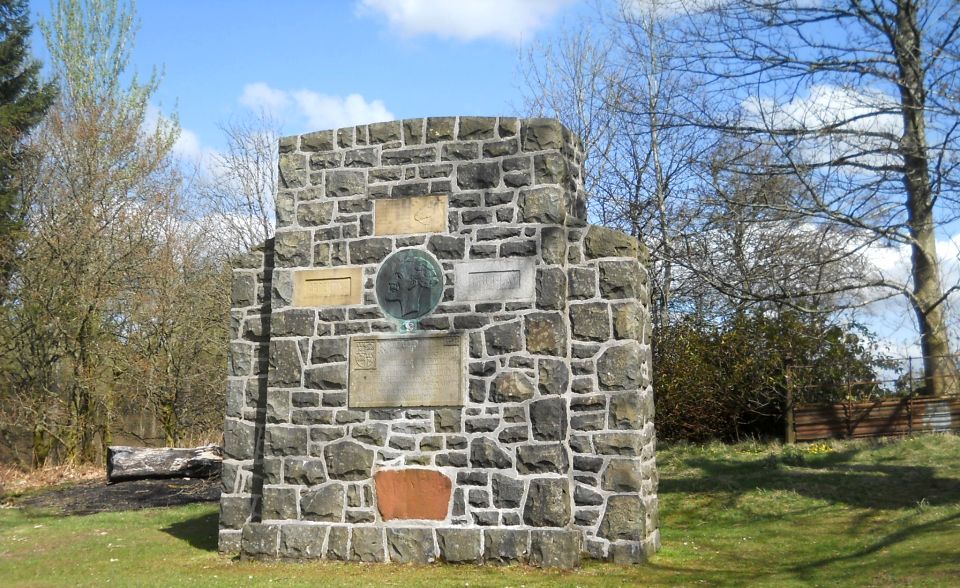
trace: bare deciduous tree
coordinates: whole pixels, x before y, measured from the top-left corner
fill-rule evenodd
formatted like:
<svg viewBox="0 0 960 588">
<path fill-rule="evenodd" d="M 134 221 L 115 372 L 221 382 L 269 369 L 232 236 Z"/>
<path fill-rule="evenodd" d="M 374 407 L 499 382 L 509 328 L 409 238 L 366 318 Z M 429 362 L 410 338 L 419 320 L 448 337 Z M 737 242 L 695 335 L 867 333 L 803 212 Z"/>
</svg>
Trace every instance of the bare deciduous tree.
<svg viewBox="0 0 960 588">
<path fill-rule="evenodd" d="M 820 291 L 802 292 L 804 296 L 855 291 L 869 295 L 881 288 L 906 296 L 916 315 L 930 393 L 946 391 L 945 379 L 955 376 L 944 318 L 946 292 L 942 286 L 936 247 L 937 227 L 955 219 L 958 200 L 956 135 L 960 122 L 956 89 L 960 50 L 960 13 L 952 1 L 885 0 L 874 2 L 799 2 L 791 0 L 746 0 L 711 4 L 709 9 L 689 14 L 683 39 L 697 48 L 686 69 L 706 78 L 715 102 L 729 107 L 705 112 L 705 123 L 738 140 L 746 150 L 767 149 L 776 155 L 767 165 L 757 166 L 755 161 L 730 160 L 739 173 L 792 176 L 802 187 L 789 202 L 758 205 L 802 215 L 808 223 L 848 234 L 861 252 L 868 246 L 906 245 L 912 250 L 911 284 L 897 282 L 874 271 L 857 280 L 819 284 Z"/>
</svg>

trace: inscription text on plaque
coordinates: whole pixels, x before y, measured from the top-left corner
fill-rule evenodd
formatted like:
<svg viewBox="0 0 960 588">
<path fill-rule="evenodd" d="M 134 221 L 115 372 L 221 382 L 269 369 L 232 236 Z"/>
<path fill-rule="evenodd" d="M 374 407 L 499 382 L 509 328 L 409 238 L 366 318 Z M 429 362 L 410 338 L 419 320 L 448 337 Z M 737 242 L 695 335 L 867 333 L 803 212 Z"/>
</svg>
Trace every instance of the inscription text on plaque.
<svg viewBox="0 0 960 588">
<path fill-rule="evenodd" d="M 359 304 L 362 299 L 362 267 L 348 267 L 346 268 L 332 268 L 298 271 L 294 273 L 294 294 L 293 307 L 320 307 Z"/>
<path fill-rule="evenodd" d="M 374 199 L 374 235 L 391 235 L 447 232 L 448 218 L 448 197 L 444 195 L 430 195 L 400 198 L 382 199 Z"/>
<path fill-rule="evenodd" d="M 471 261 L 455 264 L 455 301 L 527 301 L 534 300 L 536 295 L 535 286 L 536 267 L 533 259 L 502 259 L 494 261 Z"/>
<path fill-rule="evenodd" d="M 460 334 L 419 334 L 400 337 L 392 336 L 371 337 L 357 336 L 350 339 L 348 390 L 348 405 L 353 408 L 459 406 L 463 405 L 464 379 L 464 337 Z"/>
</svg>

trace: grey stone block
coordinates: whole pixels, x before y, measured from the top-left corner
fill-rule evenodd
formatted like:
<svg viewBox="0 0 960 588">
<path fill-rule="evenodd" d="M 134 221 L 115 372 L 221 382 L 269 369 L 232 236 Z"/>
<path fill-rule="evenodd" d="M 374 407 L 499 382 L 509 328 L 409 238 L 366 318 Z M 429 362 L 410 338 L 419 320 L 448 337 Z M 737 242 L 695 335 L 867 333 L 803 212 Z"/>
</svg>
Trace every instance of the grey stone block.
<svg viewBox="0 0 960 588">
<path fill-rule="evenodd" d="M 310 266 L 312 239 L 310 231 L 284 231 L 276 233 L 275 240 L 275 262 L 278 267 Z"/>
<path fill-rule="evenodd" d="M 224 456 L 229 459 L 243 460 L 252 459 L 254 450 L 254 437 L 255 431 L 253 423 L 232 419 L 226 419 L 224 426 Z"/>
<path fill-rule="evenodd" d="M 538 308 L 546 310 L 562 310 L 566 300 L 566 275 L 562 268 L 542 268 L 537 272 L 536 291 L 536 302 Z"/>
<path fill-rule="evenodd" d="M 463 163 L 458 166 L 457 171 L 457 185 L 464 190 L 485 189 L 498 187 L 500 183 L 500 167 L 498 162 L 484 162 L 482 163 Z"/>
<path fill-rule="evenodd" d="M 610 338 L 610 319 L 607 303 L 594 303 L 571 304 L 569 310 L 573 334 L 576 339 L 592 341 L 605 341 Z"/>
<path fill-rule="evenodd" d="M 388 433 L 388 425 L 383 423 L 373 423 L 375 424 L 356 425 L 352 428 L 351 437 L 363 443 L 379 446 L 385 446 Z"/>
<path fill-rule="evenodd" d="M 349 528 L 344 526 L 331 526 L 328 537 L 326 557 L 332 560 L 347 561 L 350 557 L 350 553 L 348 547 L 350 535 Z"/>
<path fill-rule="evenodd" d="M 568 271 L 568 295 L 570 299 L 589 299 L 595 297 L 597 293 L 597 275 L 595 270 L 587 268 L 570 268 Z"/>
<path fill-rule="evenodd" d="M 563 317 L 560 313 L 541 312 L 525 315 L 526 348 L 529 353 L 556 356 L 562 356 L 566 354 L 567 342 L 566 326 Z"/>
<path fill-rule="evenodd" d="M 441 235 L 431 235 L 428 240 L 427 245 L 427 249 L 439 259 L 449 259 L 454 260 L 463 258 L 465 251 L 465 239 L 461 237 L 457 237 Z"/>
<path fill-rule="evenodd" d="M 563 146 L 563 129 L 559 122 L 554 119 L 544 118 L 536 118 L 523 121 L 523 147 L 524 151 L 558 150 Z"/>
<path fill-rule="evenodd" d="M 304 370 L 304 386 L 311 389 L 330 390 L 338 390 L 346 388 L 347 380 L 347 369 L 346 364 L 336 364 L 322 365 L 315 367 L 308 368 Z"/>
<path fill-rule="evenodd" d="M 538 478 L 530 481 L 523 509 L 523 521 L 528 525 L 535 527 L 564 527 L 569 524 L 571 515 L 569 481 L 565 478 Z"/>
<path fill-rule="evenodd" d="M 611 429 L 640 429 L 649 420 L 653 418 L 653 408 L 652 395 L 645 395 L 643 401 L 639 392 L 634 391 L 620 394 L 614 394 L 610 396 L 609 425 Z"/>
<path fill-rule="evenodd" d="M 541 394 L 553 395 L 558 394 L 562 394 L 566 391 L 569 380 L 569 369 L 563 360 L 555 359 L 541 358 L 537 360 L 538 372 L 538 388 Z"/>
<path fill-rule="evenodd" d="M 370 477 L 374 458 L 374 452 L 354 442 L 348 441 L 341 441 L 327 446 L 323 451 L 329 477 L 333 479 L 352 481 L 364 480 Z"/>
<path fill-rule="evenodd" d="M 427 143 L 434 143 L 442 141 L 448 141 L 454 139 L 454 128 L 457 117 L 429 117 L 426 123 L 426 133 L 425 137 Z"/>
<path fill-rule="evenodd" d="M 322 226 L 330 223 L 333 217 L 334 209 L 334 202 L 311 201 L 299 205 L 297 209 L 297 214 L 298 224 L 305 227 L 316 226 Z"/>
<path fill-rule="evenodd" d="M 332 483 L 313 490 L 302 490 L 300 498 L 300 510 L 302 519 L 310 521 L 337 522 L 343 521 L 344 503 L 344 490 L 342 484 Z"/>
<path fill-rule="evenodd" d="M 298 344 L 293 340 L 271 340 L 269 348 L 269 362 L 268 385 L 274 387 L 288 387 L 299 386 L 301 382 L 301 364 Z"/>
<path fill-rule="evenodd" d="M 603 474 L 602 478 L 601 487 L 605 490 L 617 492 L 640 492 L 643 478 L 639 460 L 631 459 L 611 459 Z"/>
<path fill-rule="evenodd" d="M 265 446 L 264 451 L 267 456 L 295 456 L 307 454 L 307 445 L 308 431 L 306 427 L 282 426 L 271 426 L 266 428 L 265 439 Z"/>
<path fill-rule="evenodd" d="M 246 558 L 258 559 L 263 558 L 276 558 L 278 554 L 280 525 L 256 523 L 248 523 L 242 528 L 241 547 L 241 557 Z"/>
<path fill-rule="evenodd" d="M 470 444 L 470 466 L 478 468 L 488 468 L 507 469 L 513 466 L 512 459 L 499 446 L 496 442 L 484 437 L 479 437 L 472 440 Z"/>
<path fill-rule="evenodd" d="M 366 173 L 362 171 L 346 170 L 340 171 L 330 171 L 326 173 L 326 181 L 325 185 L 326 193 L 329 198 L 341 198 L 362 195 L 364 195 L 366 190 Z"/>
<path fill-rule="evenodd" d="M 570 569 L 580 566 L 580 557 L 582 536 L 579 531 L 565 530 L 536 530 L 531 532 L 530 549 L 530 560 L 531 565 L 547 568 L 553 567 Z"/>
<path fill-rule="evenodd" d="M 296 489 L 287 487 L 274 487 L 267 486 L 263 488 L 262 504 L 262 516 L 264 520 L 278 520 L 297 519 L 297 502 Z"/>
<path fill-rule="evenodd" d="M 522 474 L 545 473 L 566 473 L 569 467 L 566 449 L 560 444 L 537 445 L 522 445 L 517 447 L 517 471 Z"/>
<path fill-rule="evenodd" d="M 484 531 L 484 560 L 500 563 L 521 563 L 526 562 L 529 556 L 530 532 L 525 530 L 513 529 L 489 529 Z"/>
<path fill-rule="evenodd" d="M 522 189 L 518 201 L 519 222 L 530 223 L 563 224 L 566 216 L 565 200 L 563 190 L 557 187 L 542 187 L 540 188 L 530 188 Z"/>
<path fill-rule="evenodd" d="M 286 153 L 280 155 L 279 162 L 279 183 L 281 188 L 293 189 L 305 187 L 307 183 L 307 160 L 305 156 L 291 153 Z"/>
<path fill-rule="evenodd" d="M 227 529 L 239 530 L 249 519 L 251 512 L 251 497 L 247 496 L 232 496 L 222 495 L 220 501 L 220 528 Z"/>
<path fill-rule="evenodd" d="M 436 534 L 441 558 L 448 563 L 476 563 L 480 561 L 482 556 L 481 542 L 482 536 L 482 531 L 478 529 L 437 529 Z"/>
<path fill-rule="evenodd" d="M 566 400 L 561 397 L 553 397 L 532 402 L 529 407 L 530 420 L 534 439 L 541 441 L 561 441 L 566 437 L 567 419 Z"/>
<path fill-rule="evenodd" d="M 643 294 L 639 282 L 639 264 L 635 261 L 599 261 L 598 266 L 600 291 L 604 298 L 611 299 L 638 298 Z"/>
<path fill-rule="evenodd" d="M 643 379 L 641 369 L 643 358 L 643 353 L 639 344 L 635 341 L 629 341 L 625 343 L 607 348 L 597 362 L 597 374 L 601 388 L 605 390 L 635 390 L 642 387 Z"/>
<path fill-rule="evenodd" d="M 587 259 L 595 259 L 607 257 L 624 257 L 637 258 L 639 251 L 639 245 L 636 239 L 626 234 L 616 230 L 597 225 L 591 225 L 587 230 L 584 240 L 584 253 Z"/>
<path fill-rule="evenodd" d="M 425 564 L 435 561 L 436 557 L 434 545 L 433 532 L 432 528 L 386 528 L 386 538 L 390 561 L 401 563 Z"/>
<path fill-rule="evenodd" d="M 296 484 L 306 486 L 313 486 L 326 482 L 326 477 L 324 471 L 323 464 L 320 459 L 316 459 L 297 457 L 285 458 L 285 482 L 289 484 Z"/>
<path fill-rule="evenodd" d="M 498 508 L 516 508 L 520 507 L 523 496 L 524 485 L 522 481 L 506 475 L 500 474 L 493 474 L 491 480 L 494 506 Z"/>
<path fill-rule="evenodd" d="M 319 559 L 323 557 L 323 544 L 329 531 L 329 527 L 322 525 L 308 525 L 286 524 L 281 526 L 279 548 L 279 557 L 289 559 Z"/>
<path fill-rule="evenodd" d="M 643 447 L 642 440 L 639 434 L 632 432 L 619 432 L 615 433 L 598 433 L 593 435 L 593 439 L 594 445 L 598 454 L 607 455 L 640 456 Z"/>
<path fill-rule="evenodd" d="M 377 237 L 357 240 L 349 242 L 349 253 L 350 263 L 358 265 L 367 264 L 380 263 L 393 249 L 392 241 L 388 238 Z"/>
<path fill-rule="evenodd" d="M 372 562 L 381 562 L 385 561 L 383 530 L 378 527 L 354 527 L 351 534 L 350 549 L 350 559 L 355 561 Z"/>
<path fill-rule="evenodd" d="M 226 555 L 230 556 L 239 554 L 241 550 L 241 539 L 242 535 L 241 531 L 237 530 L 220 529 L 218 533 L 218 553 L 221 555 Z"/>
<path fill-rule="evenodd" d="M 316 313 L 311 309 L 292 309 L 281 312 L 272 313 L 270 325 L 272 336 L 279 337 L 295 336 L 306 337 L 314 335 L 315 331 L 315 323 Z"/>
<path fill-rule="evenodd" d="M 231 303 L 232 307 L 237 308 L 252 306 L 256 304 L 257 283 L 255 277 L 249 274 L 234 273 L 231 295 Z"/>
<path fill-rule="evenodd" d="M 317 339 L 312 342 L 311 357 L 312 364 L 320 364 L 340 362 L 346 361 L 347 355 L 347 338 L 338 337 L 336 338 L 327 338 Z"/>
<path fill-rule="evenodd" d="M 309 152 L 324 151 L 329 151 L 334 149 L 334 139 L 333 132 L 328 130 L 308 133 L 300 136 L 300 142 L 301 150 Z"/>
<path fill-rule="evenodd" d="M 521 372 L 501 372 L 494 380 L 491 385 L 490 400 L 494 402 L 521 402 L 529 399 L 534 396 L 535 390 L 533 382 L 525 375 Z"/>
<path fill-rule="evenodd" d="M 611 541 L 627 540 L 632 541 L 640 541 L 646 536 L 645 521 L 645 514 L 642 502 L 639 496 L 633 495 L 615 495 L 608 498 L 606 508 L 598 530 L 598 535 Z"/>
</svg>

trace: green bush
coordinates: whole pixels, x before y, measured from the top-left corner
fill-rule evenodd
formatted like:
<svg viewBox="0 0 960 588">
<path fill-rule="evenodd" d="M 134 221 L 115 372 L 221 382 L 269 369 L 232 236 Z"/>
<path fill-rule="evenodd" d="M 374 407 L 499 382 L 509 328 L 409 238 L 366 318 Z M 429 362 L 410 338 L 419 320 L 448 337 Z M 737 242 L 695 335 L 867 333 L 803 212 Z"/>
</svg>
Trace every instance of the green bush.
<svg viewBox="0 0 960 588">
<path fill-rule="evenodd" d="M 879 389 L 874 383 L 877 369 L 886 363 L 876 352 L 869 333 L 854 325 L 842 326 L 826 324 L 823 319 L 790 313 L 776 315 L 740 313 L 718 324 L 708 324 L 691 319 L 685 319 L 660 329 L 654 339 L 654 378 L 658 436 L 667 441 L 684 440 L 699 442 L 711 439 L 730 441 L 749 436 L 780 436 L 788 389 L 793 390 L 794 402 L 835 402 L 856 395 L 860 397 L 876 394 Z"/>
</svg>

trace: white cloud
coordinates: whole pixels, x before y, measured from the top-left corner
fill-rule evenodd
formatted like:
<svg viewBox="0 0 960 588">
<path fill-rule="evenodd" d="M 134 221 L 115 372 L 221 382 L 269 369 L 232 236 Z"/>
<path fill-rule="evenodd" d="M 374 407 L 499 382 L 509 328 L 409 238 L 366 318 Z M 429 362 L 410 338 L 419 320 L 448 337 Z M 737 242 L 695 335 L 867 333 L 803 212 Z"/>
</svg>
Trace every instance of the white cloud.
<svg viewBox="0 0 960 588">
<path fill-rule="evenodd" d="M 300 114 L 306 117 L 309 127 L 314 130 L 342 127 L 375 122 L 391 120 L 395 117 L 386 107 L 381 100 L 366 101 L 360 94 L 351 94 L 346 97 L 331 96 L 320 94 L 306 90 L 301 90 L 292 94 Z"/>
<path fill-rule="evenodd" d="M 902 131 L 902 118 L 897 114 L 899 106 L 895 98 L 875 88 L 848 88 L 826 84 L 811 86 L 805 95 L 783 102 L 767 97 L 749 99 L 743 104 L 750 122 L 766 128 L 785 129 L 805 129 L 809 131 L 800 144 L 802 156 L 811 162 L 858 154 L 853 161 L 869 165 L 880 165 L 895 157 L 892 153 L 896 148 L 896 142 Z"/>
<path fill-rule="evenodd" d="M 386 18 L 390 26 L 406 36 L 430 35 L 467 41 L 483 38 L 492 38 L 515 42 L 529 37 L 563 7 L 569 4 L 574 0 L 359 0 L 359 14 L 379 14 Z"/>
<path fill-rule="evenodd" d="M 262 82 L 246 85 L 239 99 L 240 104 L 257 112 L 262 112 L 282 123 L 288 132 L 308 132 L 390 120 L 396 118 L 381 100 L 368 100 L 359 94 L 351 94 L 345 97 L 322 94 L 309 90 L 288 91 L 274 88 Z"/>
<path fill-rule="evenodd" d="M 212 158 L 216 153 L 213 149 L 202 145 L 199 136 L 194 132 L 185 128 L 181 128 L 180 133 L 172 149 L 174 154 L 184 160 L 197 164 L 202 167 L 209 164 Z"/>
<path fill-rule="evenodd" d="M 289 106 L 290 99 L 287 93 L 271 87 L 265 83 L 261 82 L 256 82 L 245 86 L 239 101 L 242 105 L 256 111 L 263 111 L 269 113 L 274 113 L 281 112 Z"/>
</svg>

